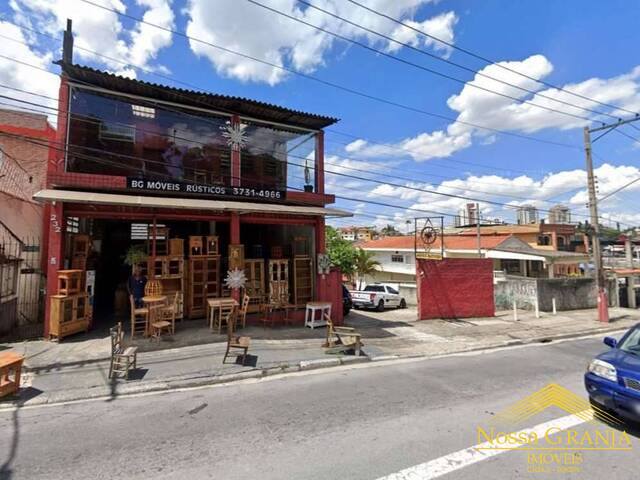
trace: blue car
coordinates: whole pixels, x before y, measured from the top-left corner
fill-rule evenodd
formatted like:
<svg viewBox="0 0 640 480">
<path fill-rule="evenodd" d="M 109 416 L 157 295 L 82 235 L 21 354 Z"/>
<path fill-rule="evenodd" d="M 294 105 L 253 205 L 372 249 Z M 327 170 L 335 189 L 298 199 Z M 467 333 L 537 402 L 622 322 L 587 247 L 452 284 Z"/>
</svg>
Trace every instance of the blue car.
<svg viewBox="0 0 640 480">
<path fill-rule="evenodd" d="M 604 343 L 611 348 L 591 361 L 584 376 L 585 386 L 591 401 L 594 406 L 617 413 L 619 417 L 636 422 L 640 422 L 640 323 L 625 333 L 619 342 L 611 337 L 604 337 Z"/>
</svg>

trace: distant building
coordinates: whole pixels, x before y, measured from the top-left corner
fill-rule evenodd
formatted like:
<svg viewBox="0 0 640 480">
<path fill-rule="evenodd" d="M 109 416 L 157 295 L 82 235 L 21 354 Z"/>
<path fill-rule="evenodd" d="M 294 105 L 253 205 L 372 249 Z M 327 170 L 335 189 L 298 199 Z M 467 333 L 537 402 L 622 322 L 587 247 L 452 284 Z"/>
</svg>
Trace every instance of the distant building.
<svg viewBox="0 0 640 480">
<path fill-rule="evenodd" d="M 369 227 L 364 227 L 352 226 L 338 229 L 342 239 L 352 242 L 359 241 L 369 241 L 373 239 L 375 235 L 375 231 Z"/>
<path fill-rule="evenodd" d="M 478 205 L 475 203 L 468 203 L 461 207 L 458 214 L 454 219 L 454 223 L 456 227 L 466 226 L 473 225 L 477 225 L 479 221 L 479 214 Z"/>
<path fill-rule="evenodd" d="M 569 209 L 567 206 L 559 204 L 560 205 L 556 205 L 549 210 L 548 223 L 553 224 L 571 224 L 571 214 Z"/>
<path fill-rule="evenodd" d="M 532 205 L 523 205 L 517 208 L 517 224 L 522 225 L 533 224 L 537 224 L 539 220 L 538 211 L 536 207 Z"/>
</svg>

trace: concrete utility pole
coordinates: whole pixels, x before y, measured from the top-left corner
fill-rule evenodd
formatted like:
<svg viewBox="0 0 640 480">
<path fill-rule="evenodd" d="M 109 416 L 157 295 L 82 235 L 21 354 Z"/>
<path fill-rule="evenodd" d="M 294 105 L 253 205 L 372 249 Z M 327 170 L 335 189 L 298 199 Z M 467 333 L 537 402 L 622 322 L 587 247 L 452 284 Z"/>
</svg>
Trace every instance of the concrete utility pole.
<svg viewBox="0 0 640 480">
<path fill-rule="evenodd" d="M 598 307 L 599 321 L 607 323 L 609 322 L 606 282 L 602 262 L 602 258 L 600 240 L 600 230 L 595 181 L 593 170 L 591 133 L 601 131 L 605 131 L 594 139 L 593 143 L 620 126 L 626 124 L 640 120 L 640 116 L 637 115 L 633 118 L 619 121 L 612 124 L 604 124 L 594 128 L 584 127 L 584 145 L 586 157 L 586 166 L 588 178 L 588 188 L 590 217 L 593 230 L 592 241 L 592 247 L 594 263 L 596 271 L 596 278 L 598 293 Z"/>
<path fill-rule="evenodd" d="M 584 131 L 584 145 L 586 157 L 586 167 L 588 178 L 588 189 L 590 218 L 592 229 L 592 250 L 596 273 L 596 282 L 598 294 L 597 302 L 598 308 L 598 317 L 601 322 L 608 323 L 609 319 L 608 310 L 608 302 L 601 253 L 599 219 L 597 207 L 597 200 L 593 168 L 591 140 L 591 132 L 589 128 L 585 126 Z"/>
</svg>

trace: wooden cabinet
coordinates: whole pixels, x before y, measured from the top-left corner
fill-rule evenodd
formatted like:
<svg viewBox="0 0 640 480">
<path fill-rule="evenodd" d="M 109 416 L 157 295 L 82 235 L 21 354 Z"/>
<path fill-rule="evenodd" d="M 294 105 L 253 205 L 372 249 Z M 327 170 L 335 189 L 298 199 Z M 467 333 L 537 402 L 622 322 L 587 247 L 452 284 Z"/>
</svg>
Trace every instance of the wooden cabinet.
<svg viewBox="0 0 640 480">
<path fill-rule="evenodd" d="M 293 258 L 293 303 L 296 305 L 306 305 L 306 303 L 313 300 L 313 277 L 313 263 L 310 257 L 306 256 L 299 256 Z"/>
<path fill-rule="evenodd" d="M 83 331 L 88 331 L 91 313 L 88 294 L 84 293 L 79 293 L 72 295 L 55 295 L 51 297 L 50 332 L 50 336 L 56 337 L 59 340 L 66 336 Z"/>
<path fill-rule="evenodd" d="M 206 316 L 207 298 L 215 298 L 220 296 L 220 255 L 208 256 L 194 257 L 189 259 L 188 269 L 187 305 L 189 318 L 197 318 Z"/>
<path fill-rule="evenodd" d="M 269 278 L 269 299 L 270 303 L 276 303 L 280 304 L 285 303 L 289 303 L 289 259 L 271 259 L 268 264 Z"/>
<path fill-rule="evenodd" d="M 144 265 L 147 267 L 143 269 L 144 274 L 150 279 L 160 282 L 162 290 L 162 295 L 166 296 L 169 302 L 172 302 L 176 292 L 178 293 L 178 308 L 176 314 L 176 319 L 182 319 L 184 316 L 184 276 L 185 278 L 184 258 L 180 256 L 160 256 L 150 259 Z"/>
<path fill-rule="evenodd" d="M 245 292 L 250 297 L 249 310 L 251 313 L 259 311 L 260 305 L 263 301 L 265 296 L 265 290 L 264 259 L 245 259 L 245 266 L 244 270 L 247 281 L 245 284 Z"/>
</svg>

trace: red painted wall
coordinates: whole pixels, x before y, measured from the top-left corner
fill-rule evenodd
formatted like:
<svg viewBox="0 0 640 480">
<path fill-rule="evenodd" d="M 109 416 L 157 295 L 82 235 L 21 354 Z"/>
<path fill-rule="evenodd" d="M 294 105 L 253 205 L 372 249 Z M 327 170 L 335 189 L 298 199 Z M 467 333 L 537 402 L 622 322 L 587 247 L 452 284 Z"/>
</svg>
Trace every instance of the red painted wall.
<svg viewBox="0 0 640 480">
<path fill-rule="evenodd" d="M 493 284 L 493 261 L 489 259 L 461 259 L 451 258 L 440 261 L 417 259 L 417 267 L 418 319 L 423 320 L 441 318 L 465 318 L 494 316 L 495 312 Z"/>
</svg>

